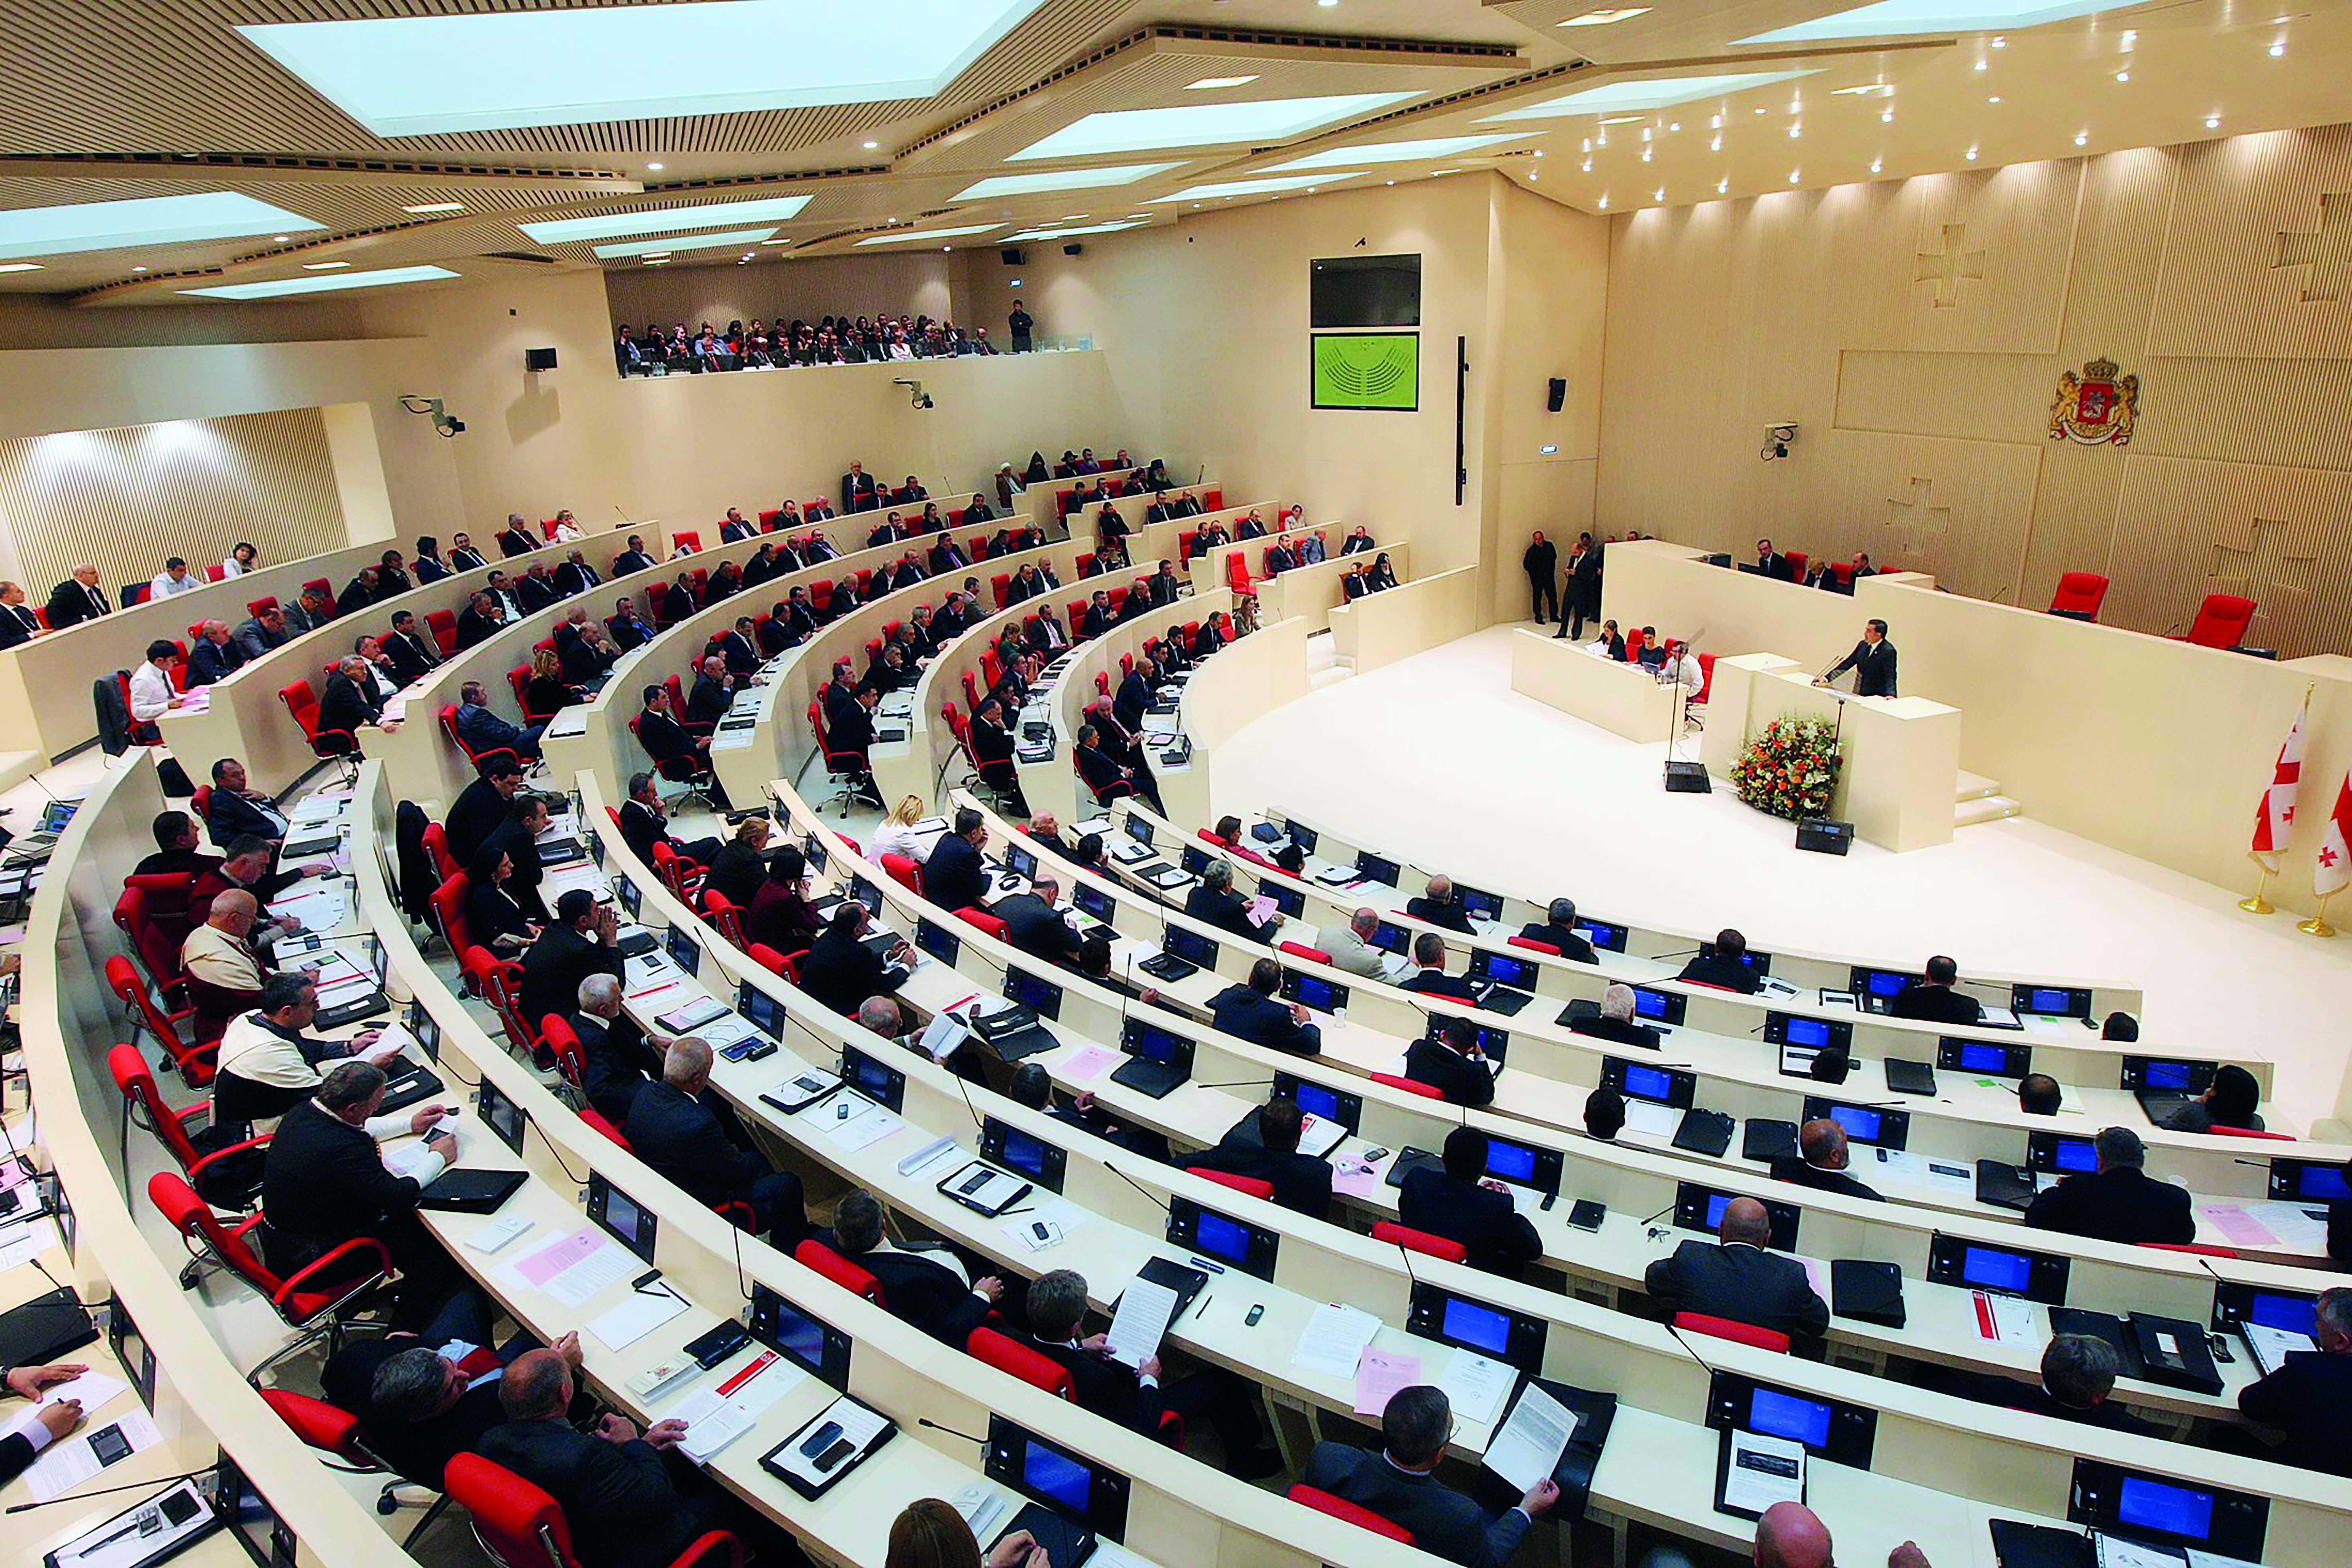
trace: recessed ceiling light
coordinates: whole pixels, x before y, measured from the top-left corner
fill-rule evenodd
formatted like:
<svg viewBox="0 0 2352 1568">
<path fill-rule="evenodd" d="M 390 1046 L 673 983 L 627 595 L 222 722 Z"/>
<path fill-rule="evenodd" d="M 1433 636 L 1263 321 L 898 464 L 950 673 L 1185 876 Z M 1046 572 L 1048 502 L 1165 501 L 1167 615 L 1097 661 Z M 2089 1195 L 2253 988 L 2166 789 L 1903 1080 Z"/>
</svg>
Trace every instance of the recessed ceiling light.
<svg viewBox="0 0 2352 1568">
<path fill-rule="evenodd" d="M 1967 160 L 1972 162 L 1977 160 L 1979 156 L 1979 148 L 1973 144 L 1968 149 L 1965 156 Z"/>
<path fill-rule="evenodd" d="M 1695 76 L 1639 78 L 1603 84 L 1483 118 L 1481 124 L 1583 114 L 1608 114 L 1663 108 L 1721 93 L 1738 91 L 1815 74 L 1815 68 L 1783 70 Z"/>
<path fill-rule="evenodd" d="M 1641 114 L 1621 114 L 1622 115 L 1604 116 L 1600 119 L 1599 123 L 1603 126 L 1631 123 L 1638 123 L 1643 120 L 1646 117 Z"/>
<path fill-rule="evenodd" d="M 2286 51 L 2286 47 L 2284 41 L 2273 42 L 2269 47 L 2268 52 L 2272 57 L 2282 57 Z"/>
<path fill-rule="evenodd" d="M 1645 146 L 1641 152 L 1641 161 L 1646 163 L 1653 161 L 1654 150 Z"/>
<path fill-rule="evenodd" d="M 1185 90 L 1214 90 L 1240 86 L 1260 79 L 1258 73 L 1252 74 L 1212 77 L 1204 78 L 1187 84 Z"/>
<path fill-rule="evenodd" d="M 1665 195 L 1665 189 L 1662 185 L 1654 193 L 1654 200 L 1662 202 Z"/>
<path fill-rule="evenodd" d="M 1605 26 L 1649 13 L 1654 8 L 1647 5 L 1595 9 L 1558 23 L 1556 26 L 1568 27 Z"/>
<path fill-rule="evenodd" d="M 1727 177 L 1719 180 L 1717 188 L 1718 194 L 1727 193 Z"/>
<path fill-rule="evenodd" d="M 793 242 L 789 238 L 772 238 L 760 242 L 762 246 L 786 246 Z"/>
<path fill-rule="evenodd" d="M 2210 130 L 2215 130 L 2219 128 L 2221 120 L 2219 116 L 2209 116 L 2205 121 L 2206 128 Z"/>
<path fill-rule="evenodd" d="M 1883 164 L 1883 158 L 1874 157 L 1870 166 L 1870 172 L 1875 174 L 1882 172 Z"/>
<path fill-rule="evenodd" d="M 1641 139 L 1645 144 L 1653 140 L 1651 128 L 1645 126 L 1642 131 Z"/>
<path fill-rule="evenodd" d="M 311 293 L 373 287 L 457 277 L 460 275 L 442 267 L 428 265 L 345 273 L 332 276 L 213 286 L 178 290 L 191 296 L 237 300 L 256 299 Z"/>
<path fill-rule="evenodd" d="M 862 142 L 862 149 L 868 151 L 877 151 L 880 145 L 878 141 L 868 140 Z"/>
<path fill-rule="evenodd" d="M 1414 91 L 1384 91 L 1246 101 L 1214 101 L 1178 107 L 1099 111 L 1085 116 L 1011 155 L 1007 162 L 1101 155 L 1167 148 L 1284 141 L 1322 127 L 1420 95 Z"/>
<path fill-rule="evenodd" d="M 203 193 L 17 209 L 0 214 L 0 259 L 100 251 L 132 246 L 256 236 L 279 230 L 319 231 L 326 225 L 237 193 Z"/>
<path fill-rule="evenodd" d="M 1792 170 L 1789 177 L 1789 183 L 1794 184 L 1799 183 L 1801 171 Z"/>
<path fill-rule="evenodd" d="M 1987 99 L 1988 104 L 1997 105 L 2002 102 L 2001 97 L 1998 95 L 1990 96 Z"/>
<path fill-rule="evenodd" d="M 347 268 L 352 264 L 343 260 L 332 260 L 302 264 L 305 270 L 322 271 Z"/>
<path fill-rule="evenodd" d="M 1679 132 L 1682 128 L 1680 121 L 1672 121 L 1668 128 L 1671 132 Z M 1538 156 L 1541 156 L 1542 152 L 1538 152 Z"/>
<path fill-rule="evenodd" d="M 1722 147 L 1722 138 L 1718 134 L 1710 141 L 1710 151 L 1719 152 Z"/>
<path fill-rule="evenodd" d="M 150 269 L 144 266 L 134 266 L 131 270 L 135 274 L 144 274 Z"/>
<path fill-rule="evenodd" d="M 813 197 L 803 194 L 732 202 L 712 203 L 519 225 L 520 232 L 540 244 L 556 244 L 665 233 L 722 225 L 782 222 L 796 216 Z"/>
<path fill-rule="evenodd" d="M 1455 156 L 1507 141 L 1525 140 L 1531 132 L 1497 133 L 1420 139 L 1328 149 L 1270 166 L 1267 172 L 1440 159 Z"/>
<path fill-rule="evenodd" d="M 2004 37 L 1997 36 L 1990 40 L 1990 47 L 1997 49 L 2006 47 L 2006 40 Z"/>
<path fill-rule="evenodd" d="M 1587 157 L 1580 165 L 1581 172 L 1590 172 L 1592 168 L 1592 161 Z"/>
<path fill-rule="evenodd" d="M 1244 196 L 1307 188 L 1323 182 L 1349 178 L 1363 171 L 1289 175 L 1270 179 L 1223 181 L 1196 185 L 1154 201 L 1160 203 L 1212 199 L 1221 196 Z"/>
<path fill-rule="evenodd" d="M 2078 131 L 2074 139 L 2074 145 L 2081 147 L 2087 144 L 2087 131 Z"/>
<path fill-rule="evenodd" d="M 1832 96 L 1858 96 L 1892 93 L 1892 87 L 1888 84 L 1880 82 L 1832 89 Z"/>
<path fill-rule="evenodd" d="M 933 240 L 993 232 L 1006 226 L 1001 223 L 919 230 L 911 229 L 902 232 L 866 236 L 856 242 L 858 246 L 922 243 Z"/>
<path fill-rule="evenodd" d="M 1597 206 L 1604 210 L 1609 206 L 1609 196 L 1604 193 L 1598 200 Z"/>
<path fill-rule="evenodd" d="M 440 202 L 404 205 L 402 210 L 412 214 L 425 214 L 465 211 L 465 204 L 457 202 Z"/>
<path fill-rule="evenodd" d="M 289 244 L 289 236 L 285 235 L 272 235 L 272 243 L 278 244 Z"/>
<path fill-rule="evenodd" d="M 1800 138 L 1801 134 L 1801 123 L 1793 123 L 1789 127 L 1788 133 L 1790 139 Z"/>
<path fill-rule="evenodd" d="M 1989 68 L 1989 61 L 1979 57 L 1974 63 L 1973 69 L 1978 72 L 1985 72 Z"/>
<path fill-rule="evenodd" d="M 856 5 L 810 5 L 802 0 L 702 0 L 698 3 L 544 9 L 240 26 L 245 38 L 377 136 L 399 136 L 929 99 L 1044 4 L 1042 0 L 860 0 Z M 704 73 L 647 72 L 647 60 L 725 60 L 725 69 Z"/>
<path fill-rule="evenodd" d="M 41 264 L 26 262 L 0 264 L 0 273 L 18 273 L 43 269 Z"/>
<path fill-rule="evenodd" d="M 652 239 L 625 240 L 593 246 L 593 254 L 602 259 L 666 253 L 672 250 L 684 251 L 738 248 L 761 241 L 775 235 L 773 226 Z"/>
<path fill-rule="evenodd" d="M 2128 83 L 2131 78 L 2131 73 L 2127 70 L 2120 70 L 2115 73 L 2115 80 L 2120 83 Z"/>
<path fill-rule="evenodd" d="M 2120 42 L 2122 47 L 2130 49 L 2137 42 L 2137 33 L 2136 29 L 2126 28 L 2122 33 Z"/>
<path fill-rule="evenodd" d="M 958 202 L 992 199 L 1038 192 L 1099 188 L 1130 183 L 1182 166 L 1180 161 L 1126 164 L 986 177 L 962 189 L 950 199 Z"/>
<path fill-rule="evenodd" d="M 1316 0 L 1319 8 L 1335 8 L 1339 4 L 1339 0 Z"/>
<path fill-rule="evenodd" d="M 1984 29 L 1993 25 L 2025 27 L 2126 6 L 2134 0 L 1879 0 L 1874 4 L 1815 17 L 1801 23 L 1735 40 L 1738 44 L 1959 32 Z"/>
<path fill-rule="evenodd" d="M 658 162 L 654 162 L 646 163 L 646 167 L 649 172 L 660 172 L 666 169 L 666 164 Z"/>
<path fill-rule="evenodd" d="M 1881 116 L 1882 123 L 1892 123 L 1895 118 L 1893 110 L 1890 109 L 1884 111 Z"/>
</svg>

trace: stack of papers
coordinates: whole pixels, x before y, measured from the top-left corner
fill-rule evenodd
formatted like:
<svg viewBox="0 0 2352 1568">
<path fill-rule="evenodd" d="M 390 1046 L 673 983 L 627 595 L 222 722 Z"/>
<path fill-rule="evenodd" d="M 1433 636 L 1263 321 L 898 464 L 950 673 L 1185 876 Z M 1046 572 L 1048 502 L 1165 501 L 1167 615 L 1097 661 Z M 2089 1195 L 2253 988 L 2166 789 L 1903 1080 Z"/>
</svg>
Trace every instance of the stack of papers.
<svg viewBox="0 0 2352 1568">
<path fill-rule="evenodd" d="M 631 1293 L 628 1299 L 589 1322 L 587 1326 L 593 1334 L 609 1349 L 620 1351 L 687 1310 L 688 1302 L 664 1283 L 658 1282 Z"/>
<path fill-rule="evenodd" d="M 1525 1386 L 1507 1422 L 1487 1440 L 1483 1456 L 1483 1465 L 1522 1493 L 1552 1475 L 1578 1426 L 1579 1417 L 1532 1382 Z"/>
<path fill-rule="evenodd" d="M 1446 1395 L 1455 1416 L 1465 1426 L 1484 1426 L 1492 1422 L 1517 1380 L 1517 1369 L 1507 1364 L 1458 1348 L 1436 1385 Z"/>
<path fill-rule="evenodd" d="M 599 1230 L 583 1228 L 548 1243 L 515 1260 L 507 1272 L 518 1283 L 544 1291 L 568 1305 L 581 1305 L 605 1287 L 628 1276 L 637 1261 L 634 1255 L 606 1241 Z"/>
<path fill-rule="evenodd" d="M 1391 1399 L 1402 1388 L 1422 1384 L 1422 1361 L 1418 1355 L 1366 1349 L 1358 1366 L 1354 1412 L 1359 1415 L 1378 1417 L 1383 1414 Z"/>
<path fill-rule="evenodd" d="M 2244 1320 L 2239 1326 L 2258 1367 L 2266 1375 L 2277 1370 L 2290 1353 L 2316 1351 L 2318 1345 L 2310 1335 Z"/>
<path fill-rule="evenodd" d="M 1733 1428 L 1726 1435 L 1730 1446 L 1719 1501 L 1723 1508 L 1757 1518 L 1779 1502 L 1803 1500 L 1807 1450 L 1799 1443 Z"/>
<path fill-rule="evenodd" d="M 1307 1371 L 1341 1379 L 1355 1379 L 1362 1354 L 1383 1325 L 1379 1316 L 1342 1302 L 1318 1305 L 1303 1332 L 1292 1359 L 1294 1364 Z"/>
<path fill-rule="evenodd" d="M 1165 1286 L 1139 1276 L 1122 1292 L 1108 1337 L 1110 1358 L 1131 1368 L 1139 1366 L 1143 1360 L 1157 1355 L 1164 1333 L 1179 1300 L 1175 1292 Z"/>
</svg>

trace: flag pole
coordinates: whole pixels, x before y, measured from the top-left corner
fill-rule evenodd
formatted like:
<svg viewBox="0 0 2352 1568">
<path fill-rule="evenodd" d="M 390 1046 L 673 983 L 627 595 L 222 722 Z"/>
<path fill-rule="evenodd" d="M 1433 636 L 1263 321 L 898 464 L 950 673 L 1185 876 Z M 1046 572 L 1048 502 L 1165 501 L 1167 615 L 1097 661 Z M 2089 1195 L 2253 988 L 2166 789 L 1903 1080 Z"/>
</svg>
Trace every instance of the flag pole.
<svg viewBox="0 0 2352 1568">
<path fill-rule="evenodd" d="M 2237 902 L 2235 907 L 2248 914 L 2264 915 L 2273 912 L 2275 907 L 2263 896 L 2271 872 L 2258 862 L 2258 881 L 2256 889 L 2248 896 Z"/>
<path fill-rule="evenodd" d="M 2309 936 L 2324 938 L 2335 936 L 2337 930 L 2326 920 L 2326 906 L 2332 894 L 2319 895 L 2316 909 L 2313 916 L 2296 924 L 2295 929 Z"/>
</svg>

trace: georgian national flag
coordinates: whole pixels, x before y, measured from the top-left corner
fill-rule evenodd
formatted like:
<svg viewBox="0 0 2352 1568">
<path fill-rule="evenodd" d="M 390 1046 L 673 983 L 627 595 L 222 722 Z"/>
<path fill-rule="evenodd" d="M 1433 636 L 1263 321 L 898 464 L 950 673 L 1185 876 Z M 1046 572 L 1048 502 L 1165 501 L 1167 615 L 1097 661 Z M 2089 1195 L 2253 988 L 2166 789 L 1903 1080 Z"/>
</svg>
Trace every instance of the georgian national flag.
<svg viewBox="0 0 2352 1568">
<path fill-rule="evenodd" d="M 2280 870 L 2276 856 L 2284 849 L 2294 820 L 2302 762 L 2304 725 L 2308 713 L 2308 691 L 2278 755 L 2273 780 L 2259 804 L 2250 852 L 2272 875 Z"/>
<path fill-rule="evenodd" d="M 2352 880 L 2352 773 L 2347 774 L 2315 858 L 2314 892 L 2322 898 L 2343 890 Z"/>
</svg>

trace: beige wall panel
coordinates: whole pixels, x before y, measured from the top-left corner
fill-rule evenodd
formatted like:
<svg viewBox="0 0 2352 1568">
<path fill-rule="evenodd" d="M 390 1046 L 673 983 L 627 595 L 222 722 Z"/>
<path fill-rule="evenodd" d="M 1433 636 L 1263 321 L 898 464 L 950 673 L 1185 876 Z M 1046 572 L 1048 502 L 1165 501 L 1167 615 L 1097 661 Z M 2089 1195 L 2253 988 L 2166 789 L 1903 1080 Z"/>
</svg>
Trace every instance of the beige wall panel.
<svg viewBox="0 0 2352 1568">
<path fill-rule="evenodd" d="M 1830 497 L 1835 516 L 1850 520 L 1831 525 L 1826 534 L 1831 559 L 1845 559 L 1864 549 L 1881 568 L 1926 571 L 1959 592 L 1990 595 L 2011 586 L 2021 563 L 2041 452 L 2037 447 L 1901 435 L 1836 432 L 1821 467 L 1833 471 L 1837 488 Z"/>
<path fill-rule="evenodd" d="M 2149 351 L 2149 316 L 2167 260 L 2168 229 L 2180 172 L 2175 149 L 2141 148 L 2085 160 L 2080 219 L 2075 226 L 2065 322 L 2057 348 L 2069 369 L 2102 354 L 2118 361 L 2127 371 L 2137 371 Z M 2044 411 L 2053 392 L 2054 375 L 2040 388 Z M 2136 447 L 2147 436 L 2135 436 Z"/>
<path fill-rule="evenodd" d="M 266 561 L 283 561 L 336 548 L 349 541 L 323 420 L 317 408 L 0 440 L 0 552 L 10 573 L 24 579 L 36 603 L 79 561 L 96 562 L 110 598 L 119 584 L 152 577 L 170 554 L 184 555 L 194 569 L 216 563 L 240 538 L 258 546 Z"/>
<path fill-rule="evenodd" d="M 2269 359 L 2352 358 L 2352 126 L 2237 137 L 2171 150 L 2180 164 L 2180 181 L 2150 338 L 2152 352 L 2179 355 L 2226 355 Z M 2314 256 L 2316 264 L 2277 266 L 2284 256 Z M 2323 221 L 2323 198 L 2334 198 Z"/>
<path fill-rule="evenodd" d="M 1906 215 L 1900 205 L 1881 208 L 1872 228 L 1873 250 L 1911 266 L 1904 269 L 1906 309 L 1904 346 L 1916 349 L 1978 352 L 2047 352 L 2054 348 L 2066 297 L 2067 265 L 2082 164 L 2071 160 L 1935 176 L 1907 183 L 1916 190 L 1916 222 L 1905 234 Z"/>
<path fill-rule="evenodd" d="M 2119 506 L 2113 602 L 2126 624 L 2184 631 L 2208 591 L 2237 593 L 2256 599 L 2260 607 L 2247 640 L 2251 645 L 2303 651 L 2325 643 L 2327 626 L 2352 597 L 2352 474 L 2135 456 L 2127 465 Z"/>
<path fill-rule="evenodd" d="M 2071 443 L 2047 443 L 2042 455 L 2031 534 L 2016 592 L 2002 601 L 2031 609 L 2046 609 L 2063 572 L 2076 570 L 2116 577 L 2115 545 L 2118 524 L 2118 502 L 2128 473 L 2137 458 L 2125 456 L 2105 447 L 2084 448 Z M 2112 586 L 2100 620 L 2110 624 L 2139 625 L 2122 614 L 2122 603 Z"/>
<path fill-rule="evenodd" d="M 956 258 L 938 248 L 917 248 L 778 261 L 773 251 L 761 252 L 755 264 L 739 267 L 730 254 L 721 265 L 622 267 L 604 275 L 613 325 L 626 321 L 642 332 L 648 321 L 669 326 L 682 319 L 692 332 L 706 319 L 723 330 L 730 319 L 776 321 L 801 319 L 814 322 L 828 315 L 925 315 L 954 319 L 950 285 Z M 1008 331 L 1000 319 L 980 321 L 1001 345 Z"/>
<path fill-rule="evenodd" d="M 2047 354 L 1958 352 L 1928 354 L 1852 349 L 1843 354 L 1835 420 L 1841 429 L 1925 434 L 2013 444 L 2037 438 L 2054 389 Z"/>
</svg>

